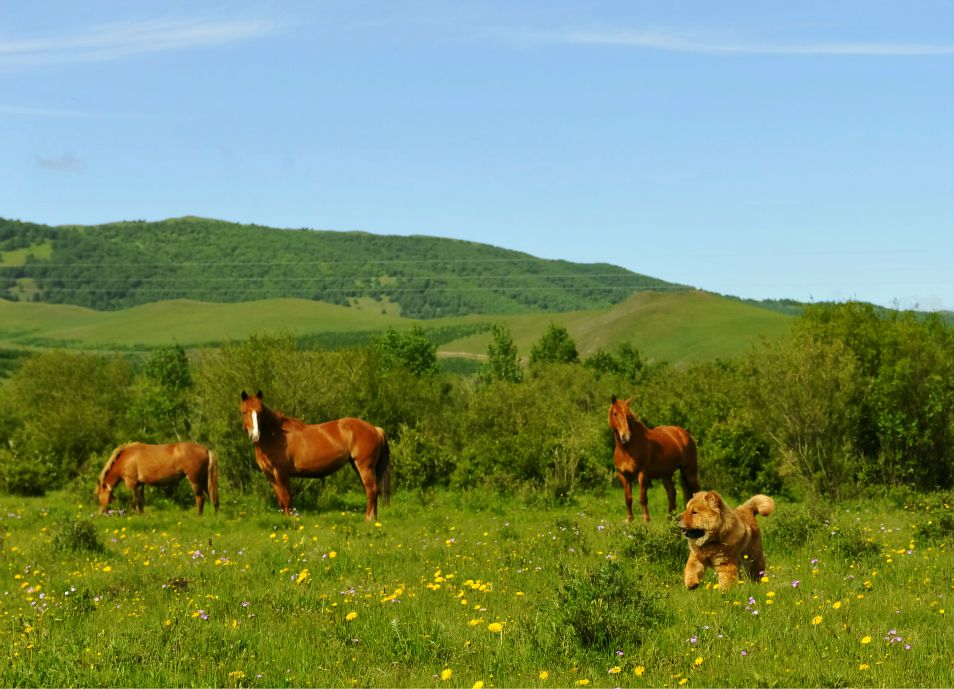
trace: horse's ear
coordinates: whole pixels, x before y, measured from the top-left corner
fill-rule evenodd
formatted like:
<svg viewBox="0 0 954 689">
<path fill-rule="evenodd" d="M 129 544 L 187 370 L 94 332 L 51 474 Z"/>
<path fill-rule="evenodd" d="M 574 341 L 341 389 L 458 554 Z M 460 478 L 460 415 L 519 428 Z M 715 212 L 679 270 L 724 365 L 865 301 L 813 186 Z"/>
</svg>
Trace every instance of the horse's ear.
<svg viewBox="0 0 954 689">
<path fill-rule="evenodd" d="M 263 394 L 261 390 L 258 390 L 256 394 L 256 396 L 260 401 L 263 397 Z"/>
<path fill-rule="evenodd" d="M 244 389 L 241 394 L 241 399 L 244 401 L 248 399 L 248 395 L 246 391 Z"/>
<path fill-rule="evenodd" d="M 617 401 L 617 397 L 614 393 L 611 398 L 611 404 L 615 404 Z"/>
<path fill-rule="evenodd" d="M 624 401 L 624 405 L 625 403 L 628 407 L 630 405 L 633 399 L 633 397 L 630 397 Z"/>
</svg>

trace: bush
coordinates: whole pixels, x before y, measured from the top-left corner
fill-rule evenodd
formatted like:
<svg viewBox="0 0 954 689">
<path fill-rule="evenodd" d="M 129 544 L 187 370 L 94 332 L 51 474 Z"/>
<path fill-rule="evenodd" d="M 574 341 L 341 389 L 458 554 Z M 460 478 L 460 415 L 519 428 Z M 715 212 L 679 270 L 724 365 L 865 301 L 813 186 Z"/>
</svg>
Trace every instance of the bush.
<svg viewBox="0 0 954 689">
<path fill-rule="evenodd" d="M 70 519 L 59 522 L 54 526 L 52 544 L 55 550 L 69 552 L 79 552 L 100 553 L 105 550 L 103 542 L 95 526 L 91 520 L 74 520 Z"/>
<path fill-rule="evenodd" d="M 639 646 L 652 629 L 664 622 L 663 612 L 658 602 L 658 586 L 642 581 L 630 571 L 616 562 L 604 561 L 595 570 L 573 571 L 564 567 L 561 572 L 562 580 L 555 617 L 561 631 L 554 636 L 562 644 L 585 651 L 604 652 Z"/>
<path fill-rule="evenodd" d="M 673 519 L 669 521 L 661 528 L 653 524 L 627 525 L 623 531 L 623 540 L 617 545 L 618 551 L 622 557 L 638 561 L 640 565 L 653 565 L 644 569 L 650 572 L 659 572 L 669 578 L 671 572 L 681 572 L 685 565 L 689 551 L 687 541 Z"/>
<path fill-rule="evenodd" d="M 7 493 L 14 495 L 30 497 L 44 496 L 49 483 L 49 467 L 42 460 L 21 460 L 8 450 L 0 449 L 0 479 Z"/>
</svg>

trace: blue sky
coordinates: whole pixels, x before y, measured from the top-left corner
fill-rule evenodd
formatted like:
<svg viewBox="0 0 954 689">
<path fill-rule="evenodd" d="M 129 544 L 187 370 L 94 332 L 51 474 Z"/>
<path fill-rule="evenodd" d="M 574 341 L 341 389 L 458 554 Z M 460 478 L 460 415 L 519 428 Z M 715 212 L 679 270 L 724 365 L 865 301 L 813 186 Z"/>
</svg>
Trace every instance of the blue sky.
<svg viewBox="0 0 954 689">
<path fill-rule="evenodd" d="M 613 263 L 644 274 L 743 297 L 865 301 L 925 309 L 954 309 L 954 3 L 946 2 L 326 2 L 68 2 L 0 0 L 0 216 L 51 224 L 88 223 L 194 215 L 268 225 L 461 238 L 572 261 Z"/>
</svg>

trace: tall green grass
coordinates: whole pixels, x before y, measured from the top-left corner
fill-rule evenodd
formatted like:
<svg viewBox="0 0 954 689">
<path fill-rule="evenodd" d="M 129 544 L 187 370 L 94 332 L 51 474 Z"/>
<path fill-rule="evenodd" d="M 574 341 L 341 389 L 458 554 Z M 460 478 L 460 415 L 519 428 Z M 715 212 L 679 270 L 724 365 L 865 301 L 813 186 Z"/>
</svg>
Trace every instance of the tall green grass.
<svg viewBox="0 0 954 689">
<path fill-rule="evenodd" d="M 224 501 L 221 511 L 200 517 L 147 488 L 145 516 L 96 516 L 89 492 L 82 487 L 41 499 L 0 499 L 0 641 L 10 657 L 0 668 L 0 683 L 6 686 L 315 686 L 547 687 L 562 686 L 951 686 L 954 682 L 949 627 L 952 565 L 950 524 L 951 495 L 819 506 L 780 503 L 774 516 L 762 519 L 768 562 L 767 580 L 719 592 L 711 575 L 696 592 L 683 589 L 681 567 L 686 547 L 665 517 L 662 491 L 651 491 L 651 524 L 624 524 L 622 495 L 616 490 L 557 505 L 535 495 L 507 497 L 477 493 L 398 493 L 376 523 L 362 522 L 363 495 L 320 490 L 308 511 L 288 519 L 270 503 Z"/>
</svg>

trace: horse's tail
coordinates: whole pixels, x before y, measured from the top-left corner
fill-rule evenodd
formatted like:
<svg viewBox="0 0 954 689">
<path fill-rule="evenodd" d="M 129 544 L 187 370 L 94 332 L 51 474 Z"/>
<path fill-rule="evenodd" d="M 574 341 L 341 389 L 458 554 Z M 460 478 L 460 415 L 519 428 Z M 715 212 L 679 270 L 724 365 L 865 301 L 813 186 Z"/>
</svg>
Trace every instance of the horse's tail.
<svg viewBox="0 0 954 689">
<path fill-rule="evenodd" d="M 749 510 L 755 515 L 767 516 L 773 513 L 775 508 L 775 502 L 771 497 L 761 494 L 757 494 L 740 506 L 740 509 Z"/>
<path fill-rule="evenodd" d="M 375 473 L 380 492 L 380 496 L 385 503 L 390 502 L 391 492 L 391 487 L 392 469 L 391 456 L 388 439 L 382 427 L 375 427 L 382 443 L 375 469 Z"/>
<path fill-rule="evenodd" d="M 211 500 L 216 511 L 219 509 L 218 483 L 218 462 L 215 454 L 211 450 L 207 452 L 209 461 L 207 476 L 207 488 L 210 500 Z"/>
<path fill-rule="evenodd" d="M 698 478 L 698 458 L 697 447 L 694 438 L 687 432 L 688 441 L 684 450 L 683 457 L 683 461 L 680 467 L 680 478 L 684 496 L 687 502 L 694 494 L 700 490 Z"/>
</svg>

